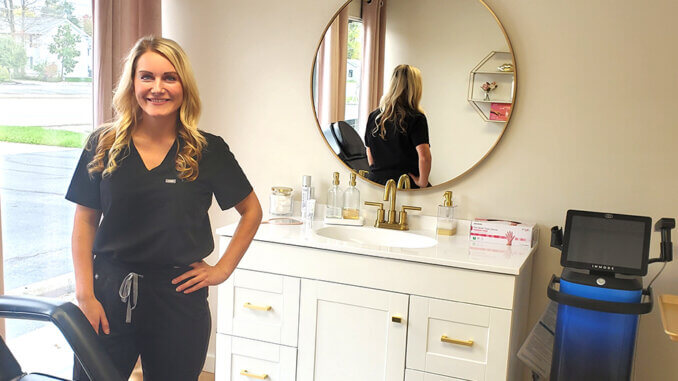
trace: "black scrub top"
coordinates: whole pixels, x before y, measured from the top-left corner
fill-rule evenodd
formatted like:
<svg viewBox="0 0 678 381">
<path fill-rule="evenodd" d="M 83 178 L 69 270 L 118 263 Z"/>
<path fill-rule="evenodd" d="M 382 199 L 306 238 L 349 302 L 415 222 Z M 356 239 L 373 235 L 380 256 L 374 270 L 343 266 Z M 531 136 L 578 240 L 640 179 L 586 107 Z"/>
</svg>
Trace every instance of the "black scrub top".
<svg viewBox="0 0 678 381">
<path fill-rule="evenodd" d="M 376 119 L 380 112 L 379 108 L 369 115 L 365 133 L 365 144 L 370 150 L 373 160 L 368 176 L 371 180 L 384 185 L 389 178 L 397 181 L 402 174 L 412 173 L 419 177 L 418 154 L 415 147 L 421 144 L 429 144 L 428 125 L 424 114 L 416 112 L 407 115 L 404 119 L 405 134 L 390 121 L 385 122 L 386 134 L 386 139 L 382 139 L 378 130 L 373 134 L 373 130 L 377 127 Z"/>
<path fill-rule="evenodd" d="M 222 210 L 229 209 L 241 201 L 252 191 L 252 187 L 228 146 L 221 137 L 200 131 L 207 141 L 199 165 L 199 175 L 195 181 L 184 181 L 179 178 L 175 166 L 175 160 L 179 145 L 183 143 L 179 137 L 162 162 L 158 167 L 148 171 L 132 141 L 119 160 L 119 166 L 111 175 L 103 178 L 99 172 L 91 177 L 87 171 L 87 165 L 93 157 L 98 139 L 95 131 L 82 153 L 65 198 L 76 203 L 102 212 L 103 217 L 95 235 L 93 254 L 104 256 L 127 263 L 145 263 L 163 265 L 186 265 L 204 259 L 215 248 L 208 213 L 213 193 Z"/>
</svg>

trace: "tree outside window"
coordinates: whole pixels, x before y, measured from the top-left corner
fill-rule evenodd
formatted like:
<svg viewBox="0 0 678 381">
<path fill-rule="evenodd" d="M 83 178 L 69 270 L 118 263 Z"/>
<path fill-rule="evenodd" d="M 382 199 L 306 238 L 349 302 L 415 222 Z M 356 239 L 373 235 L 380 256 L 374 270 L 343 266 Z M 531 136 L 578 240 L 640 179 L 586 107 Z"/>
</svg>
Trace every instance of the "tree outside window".
<svg viewBox="0 0 678 381">
<path fill-rule="evenodd" d="M 56 54 L 61 63 L 61 79 L 63 80 L 65 75 L 71 73 L 78 62 L 76 58 L 80 55 L 76 45 L 81 41 L 81 37 L 73 33 L 71 27 L 68 25 L 63 25 L 59 27 L 57 32 L 54 37 L 53 41 L 49 46 L 49 53 Z"/>
</svg>

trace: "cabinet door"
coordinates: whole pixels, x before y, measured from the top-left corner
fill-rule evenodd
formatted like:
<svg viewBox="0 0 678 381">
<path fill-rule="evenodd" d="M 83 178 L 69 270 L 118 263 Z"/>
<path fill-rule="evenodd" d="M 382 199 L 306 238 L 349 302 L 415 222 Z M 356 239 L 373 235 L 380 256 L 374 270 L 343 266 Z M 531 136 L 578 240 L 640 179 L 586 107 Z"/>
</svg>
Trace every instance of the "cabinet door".
<svg viewBox="0 0 678 381">
<path fill-rule="evenodd" d="M 405 381 L 465 381 L 457 378 L 452 378 L 435 374 L 427 373 L 409 369 L 406 369 L 405 377 Z"/>
<path fill-rule="evenodd" d="M 241 381 L 258 379 L 272 381 L 294 381 L 296 368 L 296 349 L 290 347 L 221 334 L 217 334 L 217 361 L 215 369 L 215 381 Z"/>
<path fill-rule="evenodd" d="M 298 381 L 335 381 L 358 380 L 382 381 L 403 380 L 404 376 L 408 307 L 408 295 L 331 283 L 302 279 L 301 285 L 298 360 Z"/>
<path fill-rule="evenodd" d="M 233 275 L 223 284 L 219 288 L 218 317 L 217 332 L 237 336 L 291 346 L 297 346 L 297 336 L 300 280 L 296 278 L 247 270 L 236 269 Z"/>
<path fill-rule="evenodd" d="M 507 368 L 509 356 L 509 344 L 511 311 L 488 307 L 421 297 L 412 296 L 410 302 L 410 316 L 407 364 L 407 368 L 470 380 L 482 380 L 486 381 L 503 380 L 507 378 Z"/>
</svg>

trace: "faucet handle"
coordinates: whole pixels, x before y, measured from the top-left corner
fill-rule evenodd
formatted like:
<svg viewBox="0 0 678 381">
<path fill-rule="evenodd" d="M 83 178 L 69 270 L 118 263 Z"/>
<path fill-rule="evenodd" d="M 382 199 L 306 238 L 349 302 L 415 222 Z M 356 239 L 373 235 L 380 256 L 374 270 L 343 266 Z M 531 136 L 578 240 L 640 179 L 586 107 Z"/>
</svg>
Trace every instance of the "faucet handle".
<svg viewBox="0 0 678 381">
<path fill-rule="evenodd" d="M 375 221 L 375 226 L 380 223 L 383 223 L 385 219 L 384 216 L 385 216 L 385 212 L 383 207 L 383 203 L 377 202 L 375 202 L 365 201 L 365 205 L 370 206 L 374 206 L 378 207 L 377 213 L 377 217 Z"/>
<path fill-rule="evenodd" d="M 377 202 L 365 201 L 365 205 L 370 206 L 374 206 L 378 207 L 378 208 L 383 210 L 383 203 L 379 202 Z"/>
<path fill-rule="evenodd" d="M 399 226 L 400 224 L 400 230 L 409 230 L 409 227 L 407 221 L 407 214 L 406 210 L 415 210 L 420 211 L 421 207 L 414 206 L 402 205 L 402 208 L 400 213 L 399 214 L 400 221 Z"/>
</svg>

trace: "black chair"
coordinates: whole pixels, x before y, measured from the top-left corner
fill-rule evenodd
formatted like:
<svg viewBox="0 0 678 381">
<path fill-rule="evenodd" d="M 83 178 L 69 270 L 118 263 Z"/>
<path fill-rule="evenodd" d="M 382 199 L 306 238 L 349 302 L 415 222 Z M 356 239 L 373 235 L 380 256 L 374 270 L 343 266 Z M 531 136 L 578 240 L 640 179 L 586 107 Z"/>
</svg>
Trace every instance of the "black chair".
<svg viewBox="0 0 678 381">
<path fill-rule="evenodd" d="M 354 128 L 344 121 L 337 121 L 323 128 L 323 134 L 333 150 L 342 161 L 357 172 L 361 170 L 369 171 L 369 166 L 367 158 L 366 149 L 363 141 Z"/>
<path fill-rule="evenodd" d="M 124 380 L 113 366 L 108 356 L 100 346 L 97 339 L 97 335 L 84 315 L 77 306 L 69 302 L 54 301 L 49 299 L 32 297 L 0 296 L 0 317 L 18 319 L 48 321 L 56 325 L 70 345 L 75 355 L 92 381 L 119 381 Z M 38 373 L 26 374 L 22 370 L 18 362 L 0 336 L 0 381 L 37 381 L 60 380 L 64 379 Z"/>
</svg>

